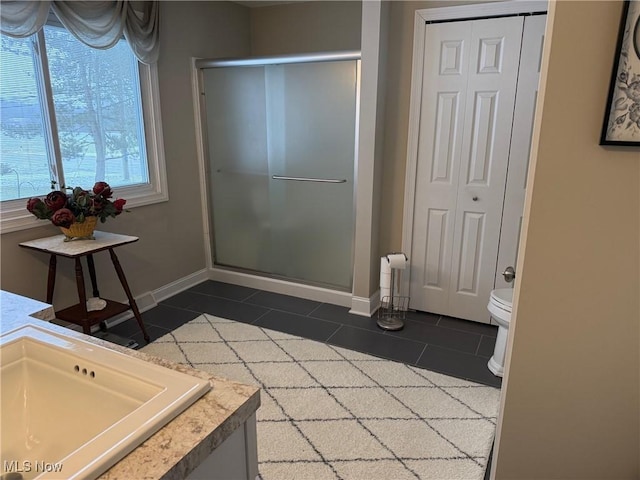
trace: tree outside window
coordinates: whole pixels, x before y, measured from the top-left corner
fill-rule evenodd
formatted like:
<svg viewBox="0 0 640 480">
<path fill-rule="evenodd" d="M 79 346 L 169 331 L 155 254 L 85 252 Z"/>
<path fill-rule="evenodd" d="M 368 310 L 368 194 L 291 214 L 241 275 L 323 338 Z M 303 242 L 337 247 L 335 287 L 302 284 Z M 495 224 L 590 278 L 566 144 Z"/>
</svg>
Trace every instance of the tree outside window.
<svg viewBox="0 0 640 480">
<path fill-rule="evenodd" d="M 7 201 L 45 194 L 51 187 L 51 181 L 71 186 L 91 186 L 97 181 L 106 181 L 115 188 L 149 183 L 149 177 L 141 97 L 139 64 L 124 39 L 108 50 L 98 50 L 85 46 L 63 28 L 47 24 L 43 32 L 26 39 L 14 39 L 3 35 L 0 53 L 0 201 Z"/>
</svg>

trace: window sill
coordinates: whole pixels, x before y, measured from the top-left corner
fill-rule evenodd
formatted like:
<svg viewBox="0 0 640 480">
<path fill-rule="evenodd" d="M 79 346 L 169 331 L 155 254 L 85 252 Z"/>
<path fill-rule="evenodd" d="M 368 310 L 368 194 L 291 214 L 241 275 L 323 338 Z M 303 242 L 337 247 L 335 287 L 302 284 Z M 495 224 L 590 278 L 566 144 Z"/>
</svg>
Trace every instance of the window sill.
<svg viewBox="0 0 640 480">
<path fill-rule="evenodd" d="M 26 210 L 27 199 L 13 201 L 4 203 L 11 204 L 8 208 L 4 205 L 2 206 L 0 224 L 0 234 L 2 234 L 35 228 L 47 225 L 44 221 L 35 217 Z M 118 189 L 114 193 L 114 198 L 125 198 L 127 202 L 124 208 L 129 209 L 168 201 L 168 196 L 165 189 L 164 191 L 152 191 L 151 186 L 145 186 L 146 188 L 138 186 Z"/>
</svg>

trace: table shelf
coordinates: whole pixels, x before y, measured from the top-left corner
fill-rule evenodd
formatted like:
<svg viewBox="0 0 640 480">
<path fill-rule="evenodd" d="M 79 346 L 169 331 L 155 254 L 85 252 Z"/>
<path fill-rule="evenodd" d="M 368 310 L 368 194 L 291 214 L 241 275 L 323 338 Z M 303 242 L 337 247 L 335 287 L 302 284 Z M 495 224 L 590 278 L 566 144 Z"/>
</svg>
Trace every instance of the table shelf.
<svg viewBox="0 0 640 480">
<path fill-rule="evenodd" d="M 99 323 L 114 316 L 125 312 L 131 310 L 130 305 L 110 300 L 104 300 L 108 303 L 104 309 L 87 312 L 89 324 L 94 325 Z M 58 319 L 82 326 L 85 318 L 80 304 L 76 304 L 61 310 L 55 312 Z"/>
<path fill-rule="evenodd" d="M 114 249 L 120 246 L 138 241 L 138 237 L 95 231 L 93 240 L 66 242 L 63 235 L 58 235 L 20 243 L 21 247 L 43 252 L 50 254 L 48 282 L 47 280 L 47 303 L 52 304 L 54 291 L 57 265 L 57 256 L 63 256 L 74 260 L 79 303 L 55 312 L 58 319 L 82 326 L 84 334 L 91 334 L 91 326 L 98 324 L 104 329 L 104 321 L 117 315 L 131 310 L 143 334 L 145 340 L 149 342 L 150 338 L 146 330 L 140 313 Z M 108 251 L 120 282 L 130 303 L 126 304 L 106 299 L 107 305 L 101 310 L 87 311 L 85 303 L 87 298 L 81 257 L 85 257 L 89 268 L 93 297 L 100 297 L 97 282 L 93 258 L 93 253 Z"/>
</svg>

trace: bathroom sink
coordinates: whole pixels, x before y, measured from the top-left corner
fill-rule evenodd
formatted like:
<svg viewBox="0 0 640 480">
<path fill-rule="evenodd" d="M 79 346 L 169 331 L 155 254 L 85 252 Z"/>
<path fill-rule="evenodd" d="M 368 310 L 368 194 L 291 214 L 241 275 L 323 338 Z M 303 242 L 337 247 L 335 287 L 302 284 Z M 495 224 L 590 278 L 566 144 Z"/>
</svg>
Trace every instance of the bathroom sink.
<svg viewBox="0 0 640 480">
<path fill-rule="evenodd" d="M 1 414 L 0 437 L 0 473 L 4 478 L 75 479 L 96 478 L 129 453 L 210 389 L 207 381 L 141 360 L 82 340 L 33 325 L 28 325 L 2 335 L 0 339 L 0 410 Z"/>
</svg>

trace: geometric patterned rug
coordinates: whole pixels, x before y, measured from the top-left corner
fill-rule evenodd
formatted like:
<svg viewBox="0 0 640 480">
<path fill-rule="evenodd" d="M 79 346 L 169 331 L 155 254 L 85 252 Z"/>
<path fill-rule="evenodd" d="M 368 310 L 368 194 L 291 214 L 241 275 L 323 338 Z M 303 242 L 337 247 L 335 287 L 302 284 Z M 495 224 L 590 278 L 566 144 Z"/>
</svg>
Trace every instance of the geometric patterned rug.
<svg viewBox="0 0 640 480">
<path fill-rule="evenodd" d="M 458 379 L 426 370 L 275 331 L 208 315 L 202 315 L 146 346 L 142 351 L 243 383 L 261 387 L 261 406 L 257 413 L 258 456 L 260 476 L 264 480 L 386 480 L 423 479 L 482 480 L 494 435 L 500 394 L 498 389 Z"/>
</svg>

